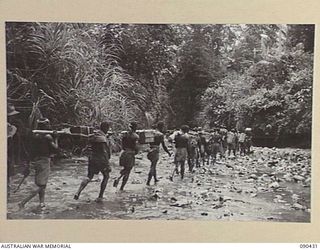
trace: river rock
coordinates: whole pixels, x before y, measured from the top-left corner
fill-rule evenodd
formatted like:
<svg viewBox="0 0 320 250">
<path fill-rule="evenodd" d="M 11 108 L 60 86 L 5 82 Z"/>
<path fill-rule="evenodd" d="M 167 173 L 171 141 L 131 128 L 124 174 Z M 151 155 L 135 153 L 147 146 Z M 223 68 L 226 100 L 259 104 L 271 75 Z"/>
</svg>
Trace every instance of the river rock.
<svg viewBox="0 0 320 250">
<path fill-rule="evenodd" d="M 289 173 L 288 173 L 284 175 L 283 178 L 285 180 L 289 182 L 290 182 L 294 179 L 292 178 L 293 176 Z"/>
<path fill-rule="evenodd" d="M 213 204 L 212 207 L 214 209 L 218 209 L 223 207 L 223 205 L 221 204 Z"/>
<path fill-rule="evenodd" d="M 161 188 L 159 188 L 154 191 L 157 193 L 162 193 L 163 191 L 163 189 Z"/>
<path fill-rule="evenodd" d="M 226 164 L 226 167 L 229 168 L 234 169 L 234 167 L 230 164 Z"/>
<path fill-rule="evenodd" d="M 161 198 L 162 197 L 158 194 L 160 193 L 156 193 L 154 194 L 149 198 L 152 200 L 157 200 Z"/>
<path fill-rule="evenodd" d="M 261 164 L 262 163 L 264 163 L 264 159 L 262 158 L 260 158 L 256 161 Z"/>
<path fill-rule="evenodd" d="M 178 200 L 174 197 L 171 197 L 170 200 L 172 202 L 176 202 Z"/>
<path fill-rule="evenodd" d="M 293 178 L 296 182 L 301 181 L 303 181 L 305 178 L 303 176 L 299 175 L 294 175 Z"/>
<path fill-rule="evenodd" d="M 277 165 L 279 162 L 280 161 L 275 160 L 274 161 L 270 161 L 266 164 L 270 167 L 273 167 Z"/>
<path fill-rule="evenodd" d="M 185 199 L 178 201 L 173 204 L 170 204 L 170 206 L 180 207 L 183 208 L 190 207 L 192 202 Z"/>
<path fill-rule="evenodd" d="M 256 180 L 258 179 L 258 176 L 255 174 L 251 174 L 249 178 Z"/>
<path fill-rule="evenodd" d="M 133 179 L 131 183 L 134 184 L 142 184 L 142 181 L 137 179 L 134 179 L 134 181 Z"/>
<path fill-rule="evenodd" d="M 304 206 L 298 203 L 294 203 L 292 206 L 292 208 L 296 209 L 297 210 L 303 210 L 306 208 Z"/>
<path fill-rule="evenodd" d="M 136 207 L 132 206 L 129 211 L 132 213 L 136 212 L 135 211 L 135 208 Z"/>
<path fill-rule="evenodd" d="M 311 177 L 308 177 L 305 181 L 306 184 L 310 184 L 311 182 Z"/>
<path fill-rule="evenodd" d="M 268 185 L 270 186 L 267 187 L 272 188 L 279 188 L 280 186 L 278 182 L 274 182 Z"/>
</svg>

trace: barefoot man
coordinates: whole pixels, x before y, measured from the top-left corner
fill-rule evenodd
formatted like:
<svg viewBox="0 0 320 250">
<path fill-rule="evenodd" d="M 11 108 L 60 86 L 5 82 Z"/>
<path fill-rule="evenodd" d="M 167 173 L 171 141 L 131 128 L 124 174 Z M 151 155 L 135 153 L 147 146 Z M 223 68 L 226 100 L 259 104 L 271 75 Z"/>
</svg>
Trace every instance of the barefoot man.
<svg viewBox="0 0 320 250">
<path fill-rule="evenodd" d="M 108 122 L 102 122 L 100 126 L 100 130 L 96 131 L 94 135 L 89 138 L 91 149 L 91 153 L 89 157 L 88 166 L 88 174 L 86 178 L 82 181 L 78 190 L 74 197 L 75 201 L 79 199 L 80 195 L 83 190 L 93 178 L 95 174 L 99 174 L 100 171 L 103 175 L 103 179 L 101 183 L 99 195 L 95 202 L 102 202 L 103 200 L 104 191 L 105 191 L 111 170 L 109 160 L 111 155 L 111 151 L 109 139 L 108 140 L 107 135 L 110 125 Z"/>
<path fill-rule="evenodd" d="M 189 131 L 189 126 L 185 125 L 184 124 L 181 128 L 181 132 L 180 130 L 174 137 L 175 145 L 176 149 L 175 156 L 175 168 L 172 174 L 173 175 L 169 177 L 172 182 L 173 180 L 174 173 L 179 173 L 179 165 L 180 167 L 180 171 L 181 179 L 185 178 L 184 177 L 185 169 L 185 161 L 186 161 L 188 157 L 189 137 L 188 133 Z"/>
<path fill-rule="evenodd" d="M 154 178 L 154 183 L 158 182 L 156 171 L 156 166 L 159 159 L 160 145 L 161 144 L 165 152 L 168 153 L 168 154 L 170 158 L 171 154 L 168 150 L 165 144 L 164 140 L 164 136 L 163 132 L 164 124 L 163 122 L 159 122 L 157 125 L 157 129 L 155 135 L 154 142 L 150 144 L 150 150 L 147 155 L 147 157 L 151 162 L 150 170 L 148 176 L 147 184 L 149 187 L 151 179 Z"/>
<path fill-rule="evenodd" d="M 32 158 L 31 164 L 35 169 L 35 183 L 37 187 L 31 194 L 19 203 L 20 209 L 24 207 L 26 203 L 30 201 L 34 197 L 39 194 L 40 207 L 45 209 L 45 191 L 47 184 L 50 172 L 51 158 L 52 153 L 58 150 L 57 135 L 56 133 L 53 134 L 37 134 L 33 135 L 32 142 L 31 146 L 32 146 L 31 152 Z M 40 130 L 47 130 L 51 129 L 50 122 L 47 118 L 42 118 L 37 121 L 37 128 Z"/>
<path fill-rule="evenodd" d="M 113 186 L 116 188 L 121 178 L 123 179 L 120 189 L 122 192 L 129 178 L 130 173 L 134 165 L 135 161 L 135 156 L 138 152 L 138 143 L 139 137 L 137 133 L 136 134 L 137 127 L 137 123 L 133 122 L 131 122 L 129 127 L 130 131 L 126 132 L 122 139 L 122 147 L 123 151 L 121 154 L 119 161 L 119 165 L 124 168 L 120 171 L 120 177 L 117 178 L 114 182 Z"/>
</svg>

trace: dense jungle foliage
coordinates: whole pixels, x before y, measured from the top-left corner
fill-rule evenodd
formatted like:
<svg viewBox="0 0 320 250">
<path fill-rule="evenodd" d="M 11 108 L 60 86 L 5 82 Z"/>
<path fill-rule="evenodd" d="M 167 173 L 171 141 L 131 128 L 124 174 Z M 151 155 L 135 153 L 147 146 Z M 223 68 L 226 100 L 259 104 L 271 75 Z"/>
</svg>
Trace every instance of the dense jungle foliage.
<svg viewBox="0 0 320 250">
<path fill-rule="evenodd" d="M 143 24 L 83 24 L 61 23 L 6 23 L 7 75 L 7 91 L 8 101 L 14 104 L 24 117 L 25 126 L 32 127 L 35 118 L 41 114 L 51 119 L 53 124 L 57 126 L 63 124 L 96 125 L 103 120 L 111 121 L 114 130 L 125 129 L 130 121 L 134 120 L 138 121 L 140 128 L 146 128 L 161 120 L 166 122 L 168 128 L 178 127 L 184 124 L 209 128 L 220 126 L 243 128 L 252 127 L 257 134 L 271 134 L 277 137 L 283 135 L 298 134 L 311 135 L 314 32 L 314 25 L 227 25 L 163 24 L 159 25 Z"/>
</svg>

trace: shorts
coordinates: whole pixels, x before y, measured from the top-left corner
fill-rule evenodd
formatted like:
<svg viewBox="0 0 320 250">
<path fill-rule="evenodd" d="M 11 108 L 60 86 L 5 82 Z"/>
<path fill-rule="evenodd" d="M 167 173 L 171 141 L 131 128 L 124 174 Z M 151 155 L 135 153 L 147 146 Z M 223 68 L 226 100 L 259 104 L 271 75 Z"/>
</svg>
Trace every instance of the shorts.
<svg viewBox="0 0 320 250">
<path fill-rule="evenodd" d="M 157 162 L 159 159 L 159 148 L 150 148 L 152 149 L 148 152 L 147 157 L 151 162 Z"/>
<path fill-rule="evenodd" d="M 214 143 L 213 146 L 212 151 L 213 155 L 216 155 L 219 151 L 220 153 L 221 148 L 220 143 Z"/>
<path fill-rule="evenodd" d="M 135 162 L 135 152 L 131 151 L 123 151 L 119 159 L 119 165 L 125 168 L 130 169 L 134 166 Z"/>
<path fill-rule="evenodd" d="M 111 172 L 109 161 L 102 157 L 103 158 L 97 157 L 89 157 L 88 168 L 88 177 L 91 178 L 95 175 L 98 174 L 100 173 L 98 172 L 105 173 Z"/>
<path fill-rule="evenodd" d="M 183 162 L 187 159 L 188 155 L 187 148 L 178 148 L 176 149 L 175 158 L 175 163 L 179 162 Z"/>
<path fill-rule="evenodd" d="M 35 168 L 35 184 L 38 186 L 44 186 L 47 184 L 50 172 L 50 169 L 51 161 L 50 157 L 38 157 L 35 161 L 30 164 Z"/>
<path fill-rule="evenodd" d="M 236 148 L 234 143 L 229 143 L 227 144 L 228 150 L 234 150 Z"/>
</svg>

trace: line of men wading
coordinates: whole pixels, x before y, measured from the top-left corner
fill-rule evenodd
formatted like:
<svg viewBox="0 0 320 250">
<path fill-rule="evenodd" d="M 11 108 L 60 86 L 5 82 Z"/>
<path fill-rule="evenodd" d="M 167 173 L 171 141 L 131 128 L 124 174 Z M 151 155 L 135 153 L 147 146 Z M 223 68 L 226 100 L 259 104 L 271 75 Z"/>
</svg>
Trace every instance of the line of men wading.
<svg viewBox="0 0 320 250">
<path fill-rule="evenodd" d="M 182 180 L 185 174 L 185 163 L 188 162 L 189 172 L 193 173 L 195 166 L 200 167 L 201 163 L 209 165 L 210 161 L 214 164 L 217 158 L 217 154 L 220 153 L 220 158 L 225 158 L 225 152 L 228 151 L 228 156 L 232 151 L 235 157 L 237 152 L 240 148 L 240 154 L 246 154 L 250 151 L 251 141 L 251 137 L 243 131 L 237 133 L 233 130 L 230 131 L 215 129 L 209 132 L 205 132 L 200 128 L 190 132 L 188 125 L 183 125 L 180 130 L 175 132 L 169 136 L 169 142 L 175 143 L 175 155 L 174 159 L 175 167 L 172 174 L 169 178 L 172 182 L 175 174 L 179 174 Z M 110 164 L 111 152 L 111 146 L 108 132 L 110 128 L 110 123 L 106 122 L 102 122 L 99 129 L 94 131 L 94 133 L 88 136 L 88 147 L 89 151 L 87 176 L 82 181 L 77 191 L 74 196 L 75 201 L 79 199 L 82 192 L 90 182 L 94 176 L 100 173 L 103 175 L 99 194 L 95 201 L 102 202 L 104 198 L 104 193 L 110 176 L 111 168 Z M 56 130 L 51 133 L 34 133 L 32 137 L 32 155 L 31 164 L 35 169 L 35 183 L 37 187 L 31 194 L 19 203 L 20 209 L 35 196 L 39 194 L 40 207 L 45 208 L 45 190 L 48 182 L 50 171 L 52 155 L 58 152 L 58 134 Z M 137 123 L 131 122 L 129 126 L 129 130 L 123 133 L 121 141 L 122 151 L 119 160 L 119 164 L 122 168 L 117 179 L 114 180 L 113 186 L 117 187 L 121 179 L 123 179 L 119 190 L 123 191 L 128 180 L 132 169 L 135 164 L 135 156 L 139 151 L 139 136 L 137 133 Z M 154 179 L 154 185 L 158 182 L 156 166 L 159 160 L 160 150 L 160 145 L 170 158 L 171 154 L 165 144 L 164 130 L 164 122 L 159 122 L 153 132 L 153 138 L 149 143 L 150 147 L 147 156 L 151 163 L 146 185 L 150 185 L 151 180 Z M 38 129 L 45 131 L 51 129 L 50 120 L 43 118 L 38 121 Z"/>
</svg>

